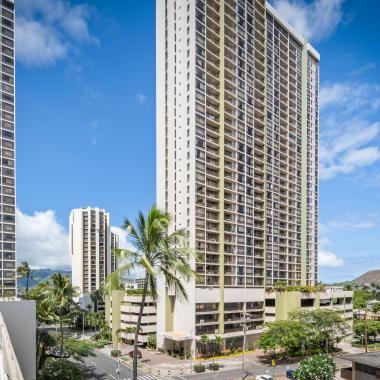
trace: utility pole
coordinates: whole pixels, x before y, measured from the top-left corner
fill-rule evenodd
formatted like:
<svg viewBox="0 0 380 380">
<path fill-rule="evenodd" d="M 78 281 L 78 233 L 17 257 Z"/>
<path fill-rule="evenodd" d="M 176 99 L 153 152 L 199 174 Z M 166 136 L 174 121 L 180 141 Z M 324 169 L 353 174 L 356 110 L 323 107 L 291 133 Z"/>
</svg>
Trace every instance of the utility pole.
<svg viewBox="0 0 380 380">
<path fill-rule="evenodd" d="M 120 380 L 120 358 L 118 358 L 118 365 L 116 370 L 117 376 L 117 380 Z"/>
<path fill-rule="evenodd" d="M 82 337 L 84 340 L 85 328 L 85 314 L 83 311 L 82 316 Z"/>
<path fill-rule="evenodd" d="M 240 324 L 243 328 L 243 351 L 242 370 L 242 380 L 245 379 L 246 375 L 245 374 L 245 361 L 246 341 L 246 333 L 248 329 L 247 323 L 250 321 L 250 317 L 245 311 L 241 313 L 241 322 Z"/>
</svg>

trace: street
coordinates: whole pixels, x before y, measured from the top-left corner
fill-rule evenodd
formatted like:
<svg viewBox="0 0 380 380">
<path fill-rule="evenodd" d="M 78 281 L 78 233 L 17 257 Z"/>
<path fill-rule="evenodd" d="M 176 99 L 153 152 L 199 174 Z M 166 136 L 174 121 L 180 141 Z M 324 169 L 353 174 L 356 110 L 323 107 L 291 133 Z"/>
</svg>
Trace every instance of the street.
<svg viewBox="0 0 380 380">
<path fill-rule="evenodd" d="M 207 379 L 214 380 L 241 380 L 241 368 L 233 368 L 233 369 L 217 371 L 213 373 L 205 373 L 186 375 L 180 375 L 179 379 L 203 380 Z M 275 367 L 255 366 L 246 366 L 246 370 L 247 370 L 250 376 L 264 375 L 285 375 L 287 369 L 296 369 L 298 364 L 291 364 L 289 365 L 280 365 Z"/>
<path fill-rule="evenodd" d="M 242 379 L 241 374 L 241 368 L 232 368 L 234 369 L 223 370 L 212 373 L 208 372 L 208 373 L 191 374 L 183 375 L 176 377 L 179 379 L 200 380 L 204 380 L 208 379 L 213 380 L 238 380 Z M 266 365 L 258 364 L 246 363 L 246 369 L 251 377 L 259 375 L 284 376 L 286 375 L 286 371 L 289 369 L 295 370 L 298 366 L 298 363 L 289 364 L 283 365 L 278 365 L 274 367 L 264 366 Z M 339 368 L 344 367 L 350 365 L 349 361 L 339 358 L 335 358 L 335 361 L 338 367 Z M 338 371 L 336 379 L 340 379 Z"/>
<path fill-rule="evenodd" d="M 84 375 L 84 379 L 114 380 L 119 379 L 116 371 L 117 367 L 117 361 L 111 358 L 96 350 L 96 356 L 90 356 L 84 359 L 84 363 L 76 362 L 83 371 Z M 132 369 L 121 363 L 120 364 L 120 380 L 132 380 Z M 156 376 L 145 374 L 138 374 L 138 380 L 159 380 Z"/>
</svg>

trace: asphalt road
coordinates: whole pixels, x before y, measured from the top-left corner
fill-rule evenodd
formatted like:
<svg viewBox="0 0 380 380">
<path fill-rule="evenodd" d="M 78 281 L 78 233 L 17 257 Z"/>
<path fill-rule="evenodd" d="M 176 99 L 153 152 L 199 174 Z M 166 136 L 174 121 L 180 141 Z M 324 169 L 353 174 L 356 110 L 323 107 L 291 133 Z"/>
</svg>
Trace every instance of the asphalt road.
<svg viewBox="0 0 380 380">
<path fill-rule="evenodd" d="M 118 378 L 116 370 L 117 366 L 117 361 L 96 350 L 96 356 L 92 357 L 91 356 L 84 359 L 84 363 L 79 364 L 83 371 L 85 380 L 95 379 L 98 380 L 117 380 Z M 182 380 L 242 380 L 241 368 L 233 368 L 219 371 L 196 374 L 189 374 L 171 377 L 171 379 Z M 274 376 L 285 375 L 287 369 L 296 369 L 298 365 L 297 363 L 285 365 L 278 365 L 274 368 L 263 364 L 258 364 L 246 363 L 246 369 L 251 377 L 264 374 Z M 120 380 L 132 380 L 132 370 L 124 364 L 120 363 Z M 138 380 L 163 380 L 170 379 L 170 377 L 162 376 L 158 377 L 149 374 L 139 373 Z M 338 358 L 334 358 L 339 368 L 351 364 L 345 360 Z"/>
<path fill-rule="evenodd" d="M 232 369 L 216 371 L 213 373 L 210 372 L 206 373 L 186 375 L 182 375 L 179 379 L 198 380 L 203 380 L 207 379 L 212 380 L 238 380 L 242 379 L 241 368 L 234 368 Z M 246 366 L 246 371 L 248 371 L 249 376 L 266 375 L 277 376 L 281 375 L 285 375 L 287 369 L 296 369 L 298 364 L 291 364 L 289 365 L 280 365 L 275 367 L 253 366 Z"/>
<path fill-rule="evenodd" d="M 98 351 L 96 351 L 96 356 L 84 358 L 84 363 L 76 362 L 83 371 L 85 380 L 95 379 L 98 380 L 117 380 L 118 378 L 116 370 L 117 368 L 117 361 L 109 357 Z M 120 380 L 132 380 L 132 370 L 124 364 L 120 363 Z M 139 373 L 138 380 L 159 380 L 158 378 L 152 375 Z"/>
<path fill-rule="evenodd" d="M 178 376 L 178 379 L 187 380 L 241 380 L 242 378 L 241 368 L 232 368 L 234 369 L 229 369 L 217 371 L 213 373 L 210 372 L 197 374 L 191 374 Z M 289 364 L 285 365 L 278 365 L 274 367 L 268 366 L 261 364 L 256 364 L 246 363 L 246 371 L 248 371 L 250 378 L 259 375 L 281 376 L 285 376 L 287 369 L 295 369 L 298 367 L 298 363 Z M 335 358 L 335 361 L 338 367 L 339 368 L 347 366 L 351 364 L 351 363 L 347 361 L 340 358 Z M 339 375 L 339 371 L 337 374 L 337 379 Z"/>
</svg>

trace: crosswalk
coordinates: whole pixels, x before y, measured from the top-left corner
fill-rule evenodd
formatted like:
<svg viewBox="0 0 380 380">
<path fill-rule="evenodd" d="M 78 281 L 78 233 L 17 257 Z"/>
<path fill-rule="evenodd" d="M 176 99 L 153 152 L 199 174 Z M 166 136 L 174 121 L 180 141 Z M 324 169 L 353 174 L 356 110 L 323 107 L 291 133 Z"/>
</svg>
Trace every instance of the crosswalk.
<svg viewBox="0 0 380 380">
<path fill-rule="evenodd" d="M 138 380 L 158 380 L 158 378 L 157 377 L 153 375 L 146 374 L 144 375 L 140 375 L 138 376 Z M 129 377 L 125 378 L 122 380 L 133 380 Z"/>
</svg>

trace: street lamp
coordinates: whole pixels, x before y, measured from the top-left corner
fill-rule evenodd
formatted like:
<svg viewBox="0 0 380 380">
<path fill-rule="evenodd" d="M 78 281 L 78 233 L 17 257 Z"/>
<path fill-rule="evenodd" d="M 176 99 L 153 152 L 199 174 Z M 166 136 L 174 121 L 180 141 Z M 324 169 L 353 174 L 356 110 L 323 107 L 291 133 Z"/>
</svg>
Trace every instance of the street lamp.
<svg viewBox="0 0 380 380">
<path fill-rule="evenodd" d="M 193 343 L 194 345 L 193 338 L 193 330 L 190 331 L 191 337 L 191 344 L 190 348 L 191 358 L 191 373 L 193 372 L 194 362 L 194 358 L 195 352 L 193 350 Z"/>
<path fill-rule="evenodd" d="M 84 340 L 85 328 L 85 314 L 83 311 L 82 316 L 83 314 L 82 321 L 82 337 Z"/>
<path fill-rule="evenodd" d="M 242 379 L 246 378 L 245 377 L 245 360 L 246 340 L 246 333 L 248 329 L 247 323 L 250 321 L 250 316 L 245 311 L 241 313 L 241 322 L 240 324 L 243 328 L 243 332 L 244 336 L 243 341 L 243 351 L 242 370 Z"/>
<path fill-rule="evenodd" d="M 120 380 L 120 360 L 119 357 L 117 362 L 118 364 L 116 371 L 117 375 L 117 380 Z"/>
</svg>

